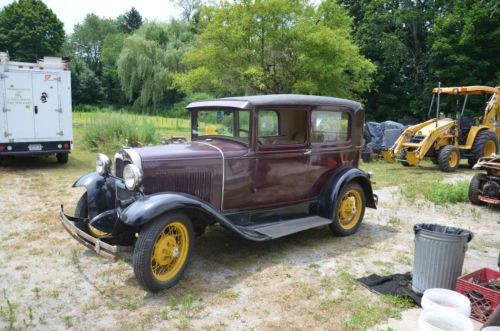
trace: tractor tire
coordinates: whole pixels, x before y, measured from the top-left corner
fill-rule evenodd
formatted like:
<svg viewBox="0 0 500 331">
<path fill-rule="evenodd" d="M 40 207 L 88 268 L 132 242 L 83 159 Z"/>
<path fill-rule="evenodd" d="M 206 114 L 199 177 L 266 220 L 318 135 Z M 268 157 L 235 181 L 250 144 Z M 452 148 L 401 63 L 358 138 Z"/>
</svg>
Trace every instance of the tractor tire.
<svg viewBox="0 0 500 331">
<path fill-rule="evenodd" d="M 468 196 L 470 202 L 475 205 L 483 205 L 483 202 L 477 197 L 479 197 L 480 189 L 480 184 L 481 180 L 485 177 L 485 175 L 481 173 L 482 174 L 475 174 L 471 180 L 469 187 Z"/>
<path fill-rule="evenodd" d="M 459 166 L 460 158 L 460 154 L 459 149 L 451 145 L 448 145 L 441 149 L 438 159 L 438 164 L 441 171 L 446 172 L 453 172 L 457 170 Z"/>
<path fill-rule="evenodd" d="M 471 149 L 472 156 L 468 159 L 468 163 L 470 167 L 473 167 L 481 157 L 485 156 L 489 156 L 493 153 L 498 152 L 499 144 L 497 139 L 495 133 L 488 131 L 482 131 L 477 134 Z"/>
<path fill-rule="evenodd" d="M 431 162 L 436 165 L 437 165 L 439 164 L 438 159 L 438 157 L 430 157 Z"/>
<path fill-rule="evenodd" d="M 162 216 L 148 223 L 142 228 L 135 245 L 133 256 L 133 267 L 136 278 L 140 285 L 151 292 L 157 292 L 171 287 L 178 283 L 187 268 L 194 246 L 194 231 L 192 222 L 187 216 L 181 213 L 171 213 Z"/>
<path fill-rule="evenodd" d="M 406 158 L 407 150 L 405 149 L 403 149 L 400 153 L 401 164 L 406 167 L 409 167 L 410 166 L 408 162 L 407 163 Z"/>
</svg>

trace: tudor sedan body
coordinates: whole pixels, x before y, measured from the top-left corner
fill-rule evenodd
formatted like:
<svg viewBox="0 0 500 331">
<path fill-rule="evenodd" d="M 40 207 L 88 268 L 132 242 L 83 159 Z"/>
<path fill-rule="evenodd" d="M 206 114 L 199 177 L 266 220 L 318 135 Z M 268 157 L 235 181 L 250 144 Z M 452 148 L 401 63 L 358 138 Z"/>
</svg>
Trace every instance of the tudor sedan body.
<svg viewBox="0 0 500 331">
<path fill-rule="evenodd" d="M 188 264 L 195 236 L 202 234 L 206 226 L 217 223 L 249 240 L 266 241 L 318 226 L 328 225 L 334 234 L 343 236 L 354 234 L 362 223 L 365 207 L 376 208 L 376 198 L 373 193 L 368 175 L 357 168 L 360 153 L 364 116 L 360 103 L 336 98 L 294 95 L 274 95 L 270 96 L 240 97 L 197 102 L 188 105 L 192 118 L 192 131 L 191 142 L 136 148 L 127 148 L 116 152 L 113 163 L 106 155 L 98 154 L 96 162 L 96 172 L 81 177 L 73 186 L 84 186 L 87 190 L 78 203 L 74 217 L 61 212 L 61 219 L 64 226 L 77 240 L 101 254 L 110 257 L 116 256 L 118 246 L 134 245 L 133 266 L 138 282 L 149 290 L 156 291 L 173 286 L 179 280 Z"/>
</svg>

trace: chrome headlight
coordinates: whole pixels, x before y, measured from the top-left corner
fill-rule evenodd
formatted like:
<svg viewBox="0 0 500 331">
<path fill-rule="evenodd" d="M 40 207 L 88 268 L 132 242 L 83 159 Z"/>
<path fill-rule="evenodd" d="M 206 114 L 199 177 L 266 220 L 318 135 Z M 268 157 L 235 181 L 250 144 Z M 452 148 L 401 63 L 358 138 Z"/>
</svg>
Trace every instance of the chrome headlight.
<svg viewBox="0 0 500 331">
<path fill-rule="evenodd" d="M 111 161 L 106 155 L 102 154 L 97 154 L 96 161 L 96 172 L 103 176 L 109 173 L 110 173 L 111 169 L 112 162 Z"/>
<path fill-rule="evenodd" d="M 124 169 L 123 173 L 123 177 L 125 185 L 129 190 L 134 190 L 142 184 L 143 174 L 142 170 L 140 168 L 133 164 L 127 164 Z"/>
</svg>

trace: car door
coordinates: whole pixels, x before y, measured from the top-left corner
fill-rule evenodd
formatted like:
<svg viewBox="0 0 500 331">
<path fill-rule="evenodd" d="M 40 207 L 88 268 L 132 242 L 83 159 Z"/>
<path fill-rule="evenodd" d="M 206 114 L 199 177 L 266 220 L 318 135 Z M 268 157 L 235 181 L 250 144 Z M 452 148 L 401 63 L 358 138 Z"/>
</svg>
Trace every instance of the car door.
<svg viewBox="0 0 500 331">
<path fill-rule="evenodd" d="M 311 150 L 309 175 L 313 183 L 311 195 L 315 196 L 319 196 L 323 187 L 336 170 L 343 166 L 349 165 L 357 168 L 358 159 L 359 159 L 360 146 L 353 146 L 352 138 L 353 122 L 353 115 L 351 111 L 346 109 L 331 107 L 319 107 L 311 111 Z"/>
<path fill-rule="evenodd" d="M 310 153 L 307 130 L 308 116 L 307 109 L 274 109 L 257 111 L 257 139 L 255 155 L 255 165 L 252 176 L 252 202 L 253 208 L 277 206 L 308 200 L 310 193 L 311 185 L 308 175 Z"/>
<path fill-rule="evenodd" d="M 43 72 L 45 73 L 33 73 L 33 92 L 34 98 L 33 102 L 34 106 L 35 130 L 35 134 L 36 138 L 59 138 L 63 135 L 61 119 L 62 119 L 62 110 L 60 102 L 59 87 L 58 85 L 60 80 L 58 73 Z"/>
<path fill-rule="evenodd" d="M 6 121 L 6 131 L 1 133 L 4 137 L 14 141 L 28 141 L 35 138 L 33 105 L 32 82 L 31 75 L 23 72 L 16 72 L 12 71 L 5 75 L 5 95 L 3 109 Z"/>
</svg>

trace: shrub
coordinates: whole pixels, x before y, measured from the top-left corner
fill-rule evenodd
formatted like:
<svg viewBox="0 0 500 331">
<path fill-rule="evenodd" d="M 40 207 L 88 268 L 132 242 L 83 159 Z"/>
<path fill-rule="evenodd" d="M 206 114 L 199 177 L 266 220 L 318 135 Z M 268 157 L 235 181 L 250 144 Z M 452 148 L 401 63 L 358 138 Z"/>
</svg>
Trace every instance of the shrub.
<svg viewBox="0 0 500 331">
<path fill-rule="evenodd" d="M 84 129 L 83 140 L 89 149 L 94 149 L 115 150 L 122 147 L 127 138 L 129 146 L 145 146 L 151 144 L 156 144 L 160 142 L 160 135 L 157 131 L 153 122 L 148 119 L 138 115 L 137 116 L 131 115 L 125 116 L 118 113 L 101 113 L 94 117 L 85 125 Z"/>
<path fill-rule="evenodd" d="M 468 195 L 469 181 L 460 181 L 455 183 L 449 183 L 433 182 L 425 189 L 424 193 L 424 197 L 434 203 L 439 204 L 453 203 L 466 202 L 468 201 Z"/>
</svg>

